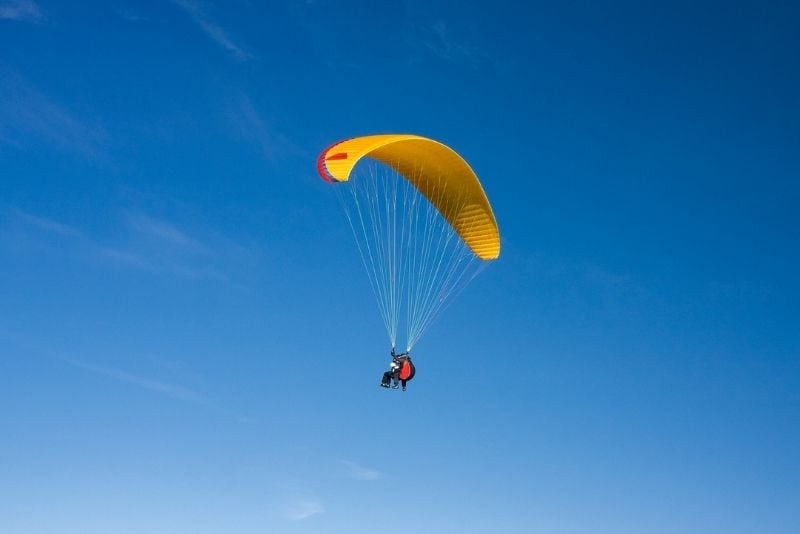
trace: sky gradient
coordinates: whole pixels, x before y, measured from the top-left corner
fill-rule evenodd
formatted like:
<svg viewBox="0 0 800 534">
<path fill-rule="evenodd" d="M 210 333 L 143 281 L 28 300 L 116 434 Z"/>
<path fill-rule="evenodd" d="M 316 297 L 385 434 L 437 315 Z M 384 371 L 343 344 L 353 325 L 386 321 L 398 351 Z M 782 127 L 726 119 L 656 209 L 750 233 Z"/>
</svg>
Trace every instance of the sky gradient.
<svg viewBox="0 0 800 534">
<path fill-rule="evenodd" d="M 533 533 L 795 533 L 800 531 L 800 226 L 800 5 L 791 2 L 551 3 L 488 2 L 178 1 L 49 2 L 44 0 L 0 0 L 0 533 L 349 533 L 394 532 Z M 500 225 L 503 251 L 433 326 L 414 350 L 418 374 L 405 394 L 376 387 L 389 361 L 385 332 L 349 230 L 331 188 L 315 172 L 316 157 L 328 144 L 348 136 L 405 131 L 441 140 L 463 155 L 481 178 Z"/>
</svg>

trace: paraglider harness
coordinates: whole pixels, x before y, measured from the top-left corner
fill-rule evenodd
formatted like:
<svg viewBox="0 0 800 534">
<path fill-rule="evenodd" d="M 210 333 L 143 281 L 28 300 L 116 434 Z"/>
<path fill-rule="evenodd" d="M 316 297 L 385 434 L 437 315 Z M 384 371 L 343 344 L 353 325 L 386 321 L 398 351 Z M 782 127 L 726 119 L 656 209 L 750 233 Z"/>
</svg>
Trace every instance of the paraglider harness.
<svg viewBox="0 0 800 534">
<path fill-rule="evenodd" d="M 391 352 L 392 358 L 400 362 L 401 366 L 399 371 L 398 376 L 401 381 L 406 382 L 414 378 L 416 370 L 408 352 L 399 354 L 395 354 L 394 347 Z"/>
</svg>

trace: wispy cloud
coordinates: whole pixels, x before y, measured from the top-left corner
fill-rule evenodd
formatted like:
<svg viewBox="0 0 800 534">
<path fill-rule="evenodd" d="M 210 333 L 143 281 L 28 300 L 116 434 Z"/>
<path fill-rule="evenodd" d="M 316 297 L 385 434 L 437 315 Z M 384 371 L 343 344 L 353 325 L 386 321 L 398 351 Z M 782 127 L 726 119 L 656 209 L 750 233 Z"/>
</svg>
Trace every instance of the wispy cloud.
<svg viewBox="0 0 800 534">
<path fill-rule="evenodd" d="M 289 503 L 286 510 L 286 518 L 293 521 L 300 521 L 325 511 L 323 504 L 317 498 L 298 498 Z"/>
<path fill-rule="evenodd" d="M 148 238 L 174 248 L 175 247 L 188 251 L 210 254 L 211 252 L 207 246 L 201 243 L 196 239 L 191 237 L 184 231 L 167 221 L 155 218 L 144 213 L 139 212 L 130 214 L 127 219 L 129 225 L 132 230 Z"/>
<path fill-rule="evenodd" d="M 436 20 L 431 22 L 417 22 L 409 25 L 407 31 L 407 40 L 411 46 L 425 51 L 443 61 L 457 61 L 469 63 L 482 63 L 489 59 L 487 54 L 477 46 L 457 34 L 453 27 L 443 20 Z"/>
<path fill-rule="evenodd" d="M 347 468 L 348 474 L 352 479 L 367 481 L 374 481 L 383 478 L 383 473 L 375 469 L 364 467 L 352 461 L 346 460 L 340 460 L 341 464 Z"/>
<path fill-rule="evenodd" d="M 4 19 L 31 22 L 35 23 L 40 21 L 42 17 L 41 11 L 38 5 L 33 0 L 11 0 L 0 3 L 0 19 Z"/>
<path fill-rule="evenodd" d="M 76 360 L 68 359 L 64 359 L 65 362 L 76 367 L 148 390 L 168 397 L 187 402 L 204 405 L 210 405 L 209 401 L 196 392 L 190 389 L 179 385 L 167 383 L 135 375 L 119 370 L 97 366 Z"/>
<path fill-rule="evenodd" d="M 215 246 L 191 235 L 171 222 L 140 212 L 134 212 L 125 216 L 125 225 L 128 231 L 127 242 L 105 247 L 101 251 L 102 256 L 129 266 L 160 273 L 167 273 L 191 280 L 211 280 L 230 285 L 237 285 L 223 272 L 226 255 L 218 252 Z M 229 252 L 236 247 L 223 239 L 218 245 L 227 248 Z"/>
<path fill-rule="evenodd" d="M 199 3 L 193 0 L 174 0 L 175 4 L 182 8 L 190 15 L 192 19 L 201 29 L 205 33 L 213 40 L 229 52 L 236 59 L 240 61 L 245 61 L 254 57 L 242 47 L 234 42 L 225 30 L 211 20 L 204 11 Z"/>
<path fill-rule="evenodd" d="M 159 270 L 153 265 L 142 255 L 132 250 L 126 250 L 107 247 L 98 249 L 98 256 L 112 262 L 127 266 L 132 268 L 154 272 Z"/>
<path fill-rule="evenodd" d="M 81 231 L 71 226 L 46 218 L 33 215 L 17 209 L 13 209 L 12 213 L 21 220 L 46 232 L 51 232 L 63 236 L 83 239 L 85 237 Z"/>
<path fill-rule="evenodd" d="M 63 151 L 77 153 L 83 156 L 93 158 L 99 156 L 101 147 L 106 138 L 105 131 L 99 126 L 87 124 L 39 91 L 18 74 L 0 66 L 0 140 L 20 148 L 30 144 L 44 143 Z"/>
<path fill-rule="evenodd" d="M 72 366 L 101 376 L 132 385 L 156 394 L 169 398 L 203 407 L 217 413 L 233 418 L 241 423 L 249 423 L 253 421 L 250 417 L 229 410 L 221 407 L 211 399 L 185 386 L 130 373 L 117 369 L 92 364 L 76 359 L 60 357 L 59 359 Z"/>
<path fill-rule="evenodd" d="M 130 6 L 116 6 L 114 9 L 115 13 L 123 19 L 129 22 L 134 23 L 141 22 L 147 20 L 147 18 L 139 12 Z"/>
<path fill-rule="evenodd" d="M 231 122 L 239 135 L 256 145 L 267 160 L 273 161 L 278 160 L 288 155 L 292 156 L 301 155 L 305 152 L 283 135 L 275 130 L 263 116 L 258 111 L 249 97 L 241 92 L 235 100 L 235 105 L 230 116 Z"/>
<path fill-rule="evenodd" d="M 171 275 L 190 280 L 202 281 L 209 280 L 240 288 L 239 284 L 234 283 L 225 271 L 233 264 L 232 257 L 239 261 L 247 256 L 247 250 L 218 235 L 208 242 L 193 235 L 169 221 L 140 212 L 129 212 L 122 217 L 120 228 L 111 239 L 100 240 L 74 227 L 59 221 L 11 208 L 7 212 L 15 224 L 17 239 L 46 246 L 49 241 L 44 239 L 44 235 L 60 239 L 58 251 L 66 250 L 77 256 L 82 256 L 92 261 L 98 261 L 163 275 Z"/>
</svg>

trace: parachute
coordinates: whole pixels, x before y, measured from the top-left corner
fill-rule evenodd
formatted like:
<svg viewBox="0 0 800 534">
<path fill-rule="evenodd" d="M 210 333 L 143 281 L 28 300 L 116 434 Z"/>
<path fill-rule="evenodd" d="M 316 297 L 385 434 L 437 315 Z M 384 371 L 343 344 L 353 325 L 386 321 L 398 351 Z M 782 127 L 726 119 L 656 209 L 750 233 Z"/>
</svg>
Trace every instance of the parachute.
<svg viewBox="0 0 800 534">
<path fill-rule="evenodd" d="M 448 146 L 428 138 L 406 133 L 358 137 L 335 143 L 319 155 L 317 169 L 322 179 L 334 185 L 352 231 L 393 348 L 402 332 L 407 353 L 444 308 L 490 262 L 498 258 L 500 251 L 500 236 L 492 208 L 476 175 L 464 159 Z"/>
</svg>

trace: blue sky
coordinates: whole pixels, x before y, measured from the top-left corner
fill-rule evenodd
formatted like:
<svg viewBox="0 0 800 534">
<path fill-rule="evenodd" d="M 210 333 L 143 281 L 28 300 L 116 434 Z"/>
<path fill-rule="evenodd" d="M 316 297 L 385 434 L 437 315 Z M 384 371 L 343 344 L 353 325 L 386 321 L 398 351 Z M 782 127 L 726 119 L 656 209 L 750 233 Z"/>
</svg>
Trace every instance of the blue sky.
<svg viewBox="0 0 800 534">
<path fill-rule="evenodd" d="M 0 531 L 6 533 L 343 532 L 588 533 L 792 533 L 800 530 L 800 311 L 798 202 L 800 198 L 800 8 L 790 2 L 544 3 L 250 1 L 68 2 L 0 0 Z M 504 242 L 501 259 L 480 275 L 415 348 L 418 375 L 405 395 L 376 387 L 388 360 L 384 329 L 335 196 L 315 172 L 315 156 L 335 139 L 380 132 L 413 132 L 446 142 L 465 157 L 480 176 L 497 216 Z"/>
</svg>

